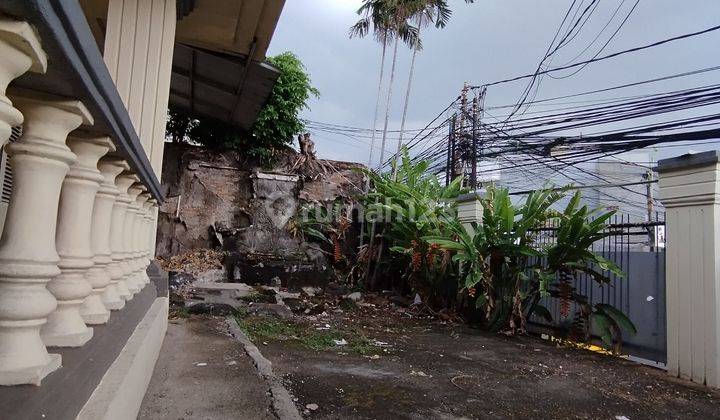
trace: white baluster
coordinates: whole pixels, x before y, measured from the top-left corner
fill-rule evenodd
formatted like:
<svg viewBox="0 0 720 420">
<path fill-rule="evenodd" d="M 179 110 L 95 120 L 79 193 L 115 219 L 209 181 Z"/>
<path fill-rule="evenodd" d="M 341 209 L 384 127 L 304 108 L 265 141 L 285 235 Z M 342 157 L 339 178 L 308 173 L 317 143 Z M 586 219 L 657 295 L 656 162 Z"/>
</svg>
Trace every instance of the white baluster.
<svg viewBox="0 0 720 420">
<path fill-rule="evenodd" d="M 60 273 L 58 266 L 59 259 L 55 244 L 56 224 L 62 181 L 76 157 L 65 144 L 68 133 L 84 123 L 91 124 L 93 119 L 81 102 L 55 98 L 22 90 L 11 98 L 25 118 L 23 134 L 19 140 L 7 146 L 14 172 L 13 191 L 0 244 L 0 385 L 39 384 L 41 379 L 61 365 L 61 356 L 48 353 L 40 335 L 40 329 L 57 306 L 56 300 L 46 287 L 47 283 Z"/>
</svg>

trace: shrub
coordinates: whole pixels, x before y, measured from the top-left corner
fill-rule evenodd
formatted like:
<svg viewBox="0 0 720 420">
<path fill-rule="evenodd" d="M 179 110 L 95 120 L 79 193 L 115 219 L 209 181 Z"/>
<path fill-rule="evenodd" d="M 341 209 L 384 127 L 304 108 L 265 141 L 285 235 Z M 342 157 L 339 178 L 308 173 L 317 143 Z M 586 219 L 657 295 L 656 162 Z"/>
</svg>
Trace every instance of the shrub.
<svg viewBox="0 0 720 420">
<path fill-rule="evenodd" d="M 494 331 L 524 332 L 527 317 L 533 313 L 549 317 L 549 312 L 538 303 L 541 297 L 553 297 L 561 300 L 561 306 L 569 309 L 571 301 L 578 306 L 575 325 L 582 329 L 576 338 L 588 339 L 592 329 L 608 345 L 620 340 L 620 332 L 624 330 L 634 334 L 635 328 L 631 321 L 619 310 L 609 305 L 590 305 L 586 296 L 577 294 L 572 285 L 576 274 L 583 273 L 599 283 L 608 283 L 607 272 L 623 275 L 615 264 L 592 252 L 590 248 L 593 243 L 614 233 L 608 231 L 607 221 L 615 212 L 604 212 L 600 209 L 590 210 L 585 206 L 579 206 L 580 194 L 576 193 L 562 213 L 551 209 L 565 194 L 546 190 L 530 193 L 522 205 L 515 205 L 510 201 L 508 189 L 489 187 L 482 201 L 483 209 L 482 224 L 474 223 L 468 231 L 455 219 L 446 219 L 450 235 L 425 237 L 427 241 L 454 253 L 453 261 L 457 262 L 461 281 L 459 287 L 484 317 L 484 326 Z M 553 245 L 538 249 L 534 240 L 538 230 L 553 218 L 558 220 L 557 239 Z"/>
<path fill-rule="evenodd" d="M 177 142 L 190 142 L 200 144 L 210 148 L 238 150 L 248 157 L 257 159 L 263 163 L 268 164 L 272 162 L 278 153 L 293 142 L 294 136 L 304 131 L 305 126 L 298 114 L 307 107 L 307 103 L 311 96 L 319 96 L 319 91 L 311 85 L 311 80 L 302 62 L 292 52 L 286 52 L 277 56 L 268 58 L 268 62 L 278 68 L 281 73 L 267 101 L 249 132 L 244 131 L 223 121 L 205 118 L 198 118 L 178 109 L 170 108 L 165 136 Z"/>
<path fill-rule="evenodd" d="M 396 177 L 389 174 L 377 174 L 371 171 L 366 171 L 372 182 L 373 187 L 363 200 L 369 218 L 378 219 L 383 223 L 382 239 L 386 242 L 391 253 L 388 257 L 390 266 L 405 268 L 402 279 L 413 291 L 419 293 L 423 299 L 432 303 L 447 303 L 447 278 L 453 277 L 453 269 L 450 259 L 450 254 L 439 247 L 427 242 L 424 237 L 432 235 L 445 235 L 448 226 L 445 221 L 456 217 L 456 199 L 463 191 L 461 177 L 446 186 L 441 184 L 436 175 L 427 172 L 429 164 L 428 160 L 412 163 L 406 149 L 402 151 Z M 397 281 L 394 286 L 401 286 Z"/>
</svg>

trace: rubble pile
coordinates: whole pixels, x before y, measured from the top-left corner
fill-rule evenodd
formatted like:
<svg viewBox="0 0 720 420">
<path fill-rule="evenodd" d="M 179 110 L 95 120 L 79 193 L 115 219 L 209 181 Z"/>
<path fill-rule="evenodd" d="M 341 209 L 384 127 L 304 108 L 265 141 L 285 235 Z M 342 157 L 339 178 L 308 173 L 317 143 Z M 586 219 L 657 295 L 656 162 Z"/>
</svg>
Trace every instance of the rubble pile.
<svg viewBox="0 0 720 420">
<path fill-rule="evenodd" d="M 164 270 L 170 272 L 180 272 L 194 274 L 201 274 L 212 269 L 223 269 L 223 264 L 224 252 L 210 249 L 202 249 L 187 252 L 167 258 L 160 256 L 156 259 Z"/>
</svg>

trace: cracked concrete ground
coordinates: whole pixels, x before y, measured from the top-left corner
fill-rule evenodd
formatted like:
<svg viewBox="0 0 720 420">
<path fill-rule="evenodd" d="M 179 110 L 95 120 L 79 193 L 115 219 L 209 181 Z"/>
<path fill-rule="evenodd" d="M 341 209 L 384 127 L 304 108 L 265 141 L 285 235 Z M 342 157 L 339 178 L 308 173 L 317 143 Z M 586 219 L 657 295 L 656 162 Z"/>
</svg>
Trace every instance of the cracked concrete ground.
<svg viewBox="0 0 720 420">
<path fill-rule="evenodd" d="M 257 372 L 252 361 L 245 352 L 242 345 L 230 336 L 224 318 L 193 317 L 189 319 L 179 319 L 170 321 L 161 352 L 137 419 L 277 419 L 272 410 L 272 403 L 268 384 Z"/>
</svg>

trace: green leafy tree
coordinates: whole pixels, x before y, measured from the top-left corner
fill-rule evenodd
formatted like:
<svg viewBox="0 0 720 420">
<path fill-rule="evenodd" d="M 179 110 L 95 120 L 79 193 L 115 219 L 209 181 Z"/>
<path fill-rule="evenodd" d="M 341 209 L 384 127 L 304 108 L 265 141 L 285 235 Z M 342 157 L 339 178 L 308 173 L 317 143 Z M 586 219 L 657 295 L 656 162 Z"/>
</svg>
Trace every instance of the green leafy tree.
<svg viewBox="0 0 720 420">
<path fill-rule="evenodd" d="M 194 126 L 198 124 L 198 121 L 182 110 L 173 108 L 171 107 L 168 111 L 168 117 L 166 127 L 166 138 L 175 143 L 182 143 L 187 141 L 187 136 Z"/>
<path fill-rule="evenodd" d="M 277 148 L 291 143 L 296 135 L 300 133 L 306 128 L 299 115 L 302 110 L 308 108 L 308 101 L 312 96 L 319 97 L 320 93 L 316 88 L 312 86 L 311 80 L 303 64 L 297 56 L 290 52 L 286 52 L 277 56 L 269 58 L 268 62 L 278 68 L 281 73 L 266 104 L 260 113 L 252 129 L 252 139 Z"/>
<path fill-rule="evenodd" d="M 249 132 L 244 131 L 227 123 L 207 118 L 196 118 L 179 110 L 171 109 L 165 136 L 177 140 L 187 140 L 212 148 L 237 150 L 250 157 L 255 158 L 264 163 L 271 163 L 278 152 L 293 142 L 294 136 L 304 131 L 305 126 L 299 112 L 308 107 L 309 98 L 319 96 L 319 91 L 312 86 L 311 80 L 302 62 L 292 52 L 286 52 L 277 56 L 268 58 L 268 62 L 278 68 L 280 75 L 266 103 Z"/>
</svg>

